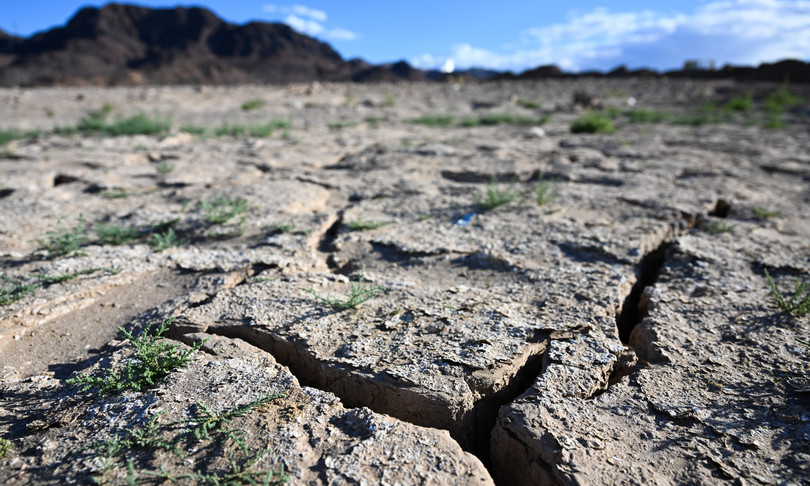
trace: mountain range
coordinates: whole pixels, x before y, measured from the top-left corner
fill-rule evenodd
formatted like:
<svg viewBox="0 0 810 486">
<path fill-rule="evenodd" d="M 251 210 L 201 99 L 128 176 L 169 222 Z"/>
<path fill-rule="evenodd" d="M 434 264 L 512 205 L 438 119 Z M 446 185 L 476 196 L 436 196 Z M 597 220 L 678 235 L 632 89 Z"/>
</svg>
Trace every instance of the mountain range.
<svg viewBox="0 0 810 486">
<path fill-rule="evenodd" d="M 425 71 L 414 68 L 404 61 L 375 66 L 360 59 L 345 60 L 329 45 L 297 32 L 285 24 L 258 22 L 237 25 L 226 22 L 209 10 L 200 7 L 160 9 L 113 3 L 100 8 L 89 7 L 81 9 L 64 25 L 24 38 L 0 31 L 0 86 L 30 86 L 99 85 L 284 83 L 316 81 L 351 81 L 362 82 L 439 80 L 449 76 L 435 71 Z M 810 64 L 792 60 L 752 68 L 727 66 L 720 70 L 688 69 L 663 73 L 646 70 L 632 71 L 622 68 L 606 73 L 567 74 L 554 66 L 543 66 L 517 74 L 478 69 L 456 72 L 452 76 L 465 76 L 477 79 L 531 79 L 578 76 L 620 76 L 729 77 L 750 80 L 784 80 L 810 83 Z"/>
</svg>

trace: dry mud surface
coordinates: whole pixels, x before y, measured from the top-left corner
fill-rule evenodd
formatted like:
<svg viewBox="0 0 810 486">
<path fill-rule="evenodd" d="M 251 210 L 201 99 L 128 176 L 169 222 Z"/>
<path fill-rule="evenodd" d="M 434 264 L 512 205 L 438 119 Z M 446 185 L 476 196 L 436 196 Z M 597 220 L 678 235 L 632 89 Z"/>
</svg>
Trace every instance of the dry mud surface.
<svg viewBox="0 0 810 486">
<path fill-rule="evenodd" d="M 203 482 L 204 477 L 244 482 L 281 469 L 291 484 L 805 484 L 810 476 L 810 323 L 777 309 L 765 276 L 766 269 L 784 294 L 810 275 L 810 123 L 806 107 L 784 115 L 785 128 L 775 131 L 740 113 L 729 123 L 701 125 L 632 124 L 619 115 L 614 134 L 571 134 L 569 124 L 590 109 L 575 92 L 589 92 L 604 107 L 626 110 L 629 95 L 642 108 L 681 113 L 752 91 L 756 102 L 777 86 L 687 81 L 583 80 L 533 83 L 411 85 L 0 90 L 0 128 L 26 130 L 71 126 L 109 102 L 113 117 L 143 113 L 171 118 L 172 131 L 158 136 L 45 135 L 11 142 L 0 157 L 0 261 L 6 278 L 25 283 L 87 271 L 66 282 L 47 282 L 0 310 L 0 435 L 10 447 L 0 459 L 0 484 Z M 151 389 L 102 395 L 65 382 L 68 378 L 123 368 L 135 351 L 117 327 L 137 332 L 173 316 L 168 338 L 184 347 L 208 339 L 189 364 L 159 379 Z M 267 137 L 190 135 L 179 127 L 261 123 L 272 119 L 290 123 Z M 41 248 L 50 230 L 75 227 L 80 214 L 89 237 L 77 253 L 54 257 Z M 463 118 L 506 113 L 528 117 L 552 116 L 542 127 L 511 124 L 457 126 Z M 202 202 L 245 199 L 246 212 L 214 225 Z M 316 296 L 338 298 L 360 288 L 385 288 L 353 310 L 334 309 Z M 123 245 L 99 244 L 98 223 L 135 227 L 139 237 Z M 184 244 L 158 252 L 150 245 L 157 227 L 170 221 Z M 242 411 L 201 436 L 190 433 L 206 411 L 221 416 Z M 480 200 L 497 187 L 515 200 L 485 211 Z M 423 115 L 452 115 L 457 125 L 441 127 L 408 122 Z M 551 200 L 540 206 L 534 190 L 548 180 Z M 250 99 L 263 100 L 258 110 L 240 109 Z M 131 446 L 138 430 L 152 438 Z"/>
</svg>

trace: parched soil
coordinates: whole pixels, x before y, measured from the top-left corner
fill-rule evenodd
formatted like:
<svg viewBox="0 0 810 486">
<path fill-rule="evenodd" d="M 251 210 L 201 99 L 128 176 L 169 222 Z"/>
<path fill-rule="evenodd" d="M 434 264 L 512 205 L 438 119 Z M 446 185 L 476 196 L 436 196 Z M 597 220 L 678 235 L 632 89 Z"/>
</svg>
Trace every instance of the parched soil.
<svg viewBox="0 0 810 486">
<path fill-rule="evenodd" d="M 776 303 L 810 278 L 810 109 L 804 100 L 776 115 L 766 110 L 766 100 L 780 85 L 656 79 L 578 80 L 527 83 L 274 86 L 0 90 L 0 129 L 12 133 L 0 156 L 0 261 L 8 303 L 0 312 L 0 484 L 139 484 L 274 481 L 296 484 L 803 484 L 810 476 L 810 318 Z M 66 381 L 81 376 L 103 377 L 137 363 L 136 350 L 119 328 L 136 335 L 172 317 L 165 343 L 184 349 L 204 343 L 186 364 L 142 387 L 104 394 Z M 76 130 L 95 112 L 112 124 L 137 114 L 172 127 L 155 135 L 117 135 Z M 571 122 L 593 111 L 612 118 L 612 133 L 571 133 Z M 80 245 L 60 256 L 56 237 L 72 234 Z M 750 93 L 749 111 L 723 108 Z M 810 101 L 810 88 L 791 85 L 794 94 Z M 118 245 L 109 233 L 130 231 Z"/>
</svg>

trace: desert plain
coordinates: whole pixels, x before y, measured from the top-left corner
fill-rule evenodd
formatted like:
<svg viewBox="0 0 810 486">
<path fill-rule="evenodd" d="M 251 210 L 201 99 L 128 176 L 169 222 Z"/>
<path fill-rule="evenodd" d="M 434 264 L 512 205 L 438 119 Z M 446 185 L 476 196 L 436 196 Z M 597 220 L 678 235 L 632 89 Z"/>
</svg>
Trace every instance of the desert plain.
<svg viewBox="0 0 810 486">
<path fill-rule="evenodd" d="M 801 306 L 810 272 L 810 87 L 686 79 L 579 79 L 528 82 L 360 84 L 0 89 L 0 130 L 7 134 L 0 155 L 0 416 L 0 484 L 252 484 L 563 484 L 806 484 L 810 475 L 810 323 Z M 188 359 L 139 387 L 113 387 L 140 358 L 135 345 L 166 322 L 165 344 Z M 574 133 L 572 124 L 591 113 L 611 122 L 612 130 Z M 769 102 L 781 90 L 796 98 L 777 113 Z"/>
</svg>

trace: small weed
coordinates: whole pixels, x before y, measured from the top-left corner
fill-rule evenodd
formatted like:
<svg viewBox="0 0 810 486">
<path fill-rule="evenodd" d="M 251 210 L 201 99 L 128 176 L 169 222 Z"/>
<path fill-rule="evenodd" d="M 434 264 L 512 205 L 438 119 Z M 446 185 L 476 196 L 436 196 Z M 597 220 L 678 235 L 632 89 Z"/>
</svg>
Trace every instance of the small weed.
<svg viewBox="0 0 810 486">
<path fill-rule="evenodd" d="M 36 275 L 32 274 L 31 276 L 35 278 L 39 281 L 49 285 L 57 283 L 62 283 L 66 281 L 72 280 L 80 276 L 97 272 L 106 269 L 99 267 L 94 267 L 67 274 L 54 276 L 46 275 Z"/>
<path fill-rule="evenodd" d="M 122 135 L 152 135 L 161 133 L 166 131 L 171 127 L 171 123 L 167 120 L 159 118 L 151 118 L 145 114 L 141 113 L 127 118 L 120 118 L 112 123 L 107 123 L 107 118 L 113 109 L 112 105 L 105 104 L 101 109 L 90 113 L 87 117 L 82 118 L 76 128 L 77 131 L 85 133 L 107 134 L 115 136 Z M 72 133 L 71 129 L 59 129 L 54 132 L 67 134 Z"/>
<path fill-rule="evenodd" d="M 205 127 L 191 124 L 185 124 L 179 129 L 183 132 L 188 133 L 192 135 L 199 136 L 206 136 L 210 133 L 210 129 Z"/>
<path fill-rule="evenodd" d="M 200 205 L 203 212 L 203 218 L 211 224 L 222 224 L 239 215 L 247 212 L 247 200 L 243 198 L 233 199 L 227 197 L 221 196 L 212 201 L 200 201 Z"/>
<path fill-rule="evenodd" d="M 800 105 L 803 103 L 803 99 L 790 91 L 789 84 L 787 81 L 782 84 L 778 90 L 768 95 L 765 100 L 765 110 L 771 112 L 776 112 L 780 113 L 785 109 Z"/>
<path fill-rule="evenodd" d="M 0 438 L 0 458 L 4 457 L 13 449 L 13 445 L 12 442 L 4 438 Z"/>
<path fill-rule="evenodd" d="M 138 238 L 139 234 L 137 227 L 131 226 L 126 226 L 122 223 L 115 223 L 103 224 L 99 223 L 96 227 L 96 232 L 98 236 L 98 242 L 102 245 L 121 245 L 126 244 Z"/>
<path fill-rule="evenodd" d="M 110 199 L 125 198 L 130 195 L 125 189 L 121 188 L 115 188 L 103 191 L 98 194 L 103 198 Z"/>
<path fill-rule="evenodd" d="M 552 186 L 552 180 L 541 180 L 535 190 L 536 201 L 539 206 L 543 206 L 550 202 L 556 196 L 556 192 Z"/>
<path fill-rule="evenodd" d="M 271 136 L 276 129 L 290 129 L 290 123 L 285 121 L 277 120 L 272 120 L 266 123 L 262 124 L 243 125 L 239 124 L 230 125 L 226 124 L 214 129 L 213 133 L 217 136 L 230 136 L 235 137 L 244 136 L 264 138 Z"/>
<path fill-rule="evenodd" d="M 175 227 L 179 223 L 180 219 L 175 217 L 174 219 L 162 221 L 158 223 L 151 225 L 152 231 L 156 233 L 164 233 L 170 229 Z"/>
<path fill-rule="evenodd" d="M 0 130 L 0 146 L 7 144 L 17 138 L 16 134 L 14 131 L 6 130 Z"/>
<path fill-rule="evenodd" d="M 37 241 L 48 253 L 50 257 L 60 256 L 72 254 L 78 251 L 81 246 L 87 239 L 85 227 L 86 222 L 81 213 L 76 224 L 72 229 L 67 229 L 61 228 L 61 223 L 64 217 L 60 218 L 54 228 L 45 233 L 46 239 Z"/>
<path fill-rule="evenodd" d="M 382 122 L 386 121 L 384 117 L 378 116 L 377 116 L 366 117 L 365 122 L 367 123 L 373 128 L 377 128 Z"/>
<path fill-rule="evenodd" d="M 206 341 L 195 344 L 190 350 L 181 351 L 180 345 L 161 342 L 161 337 L 168 329 L 175 318 L 173 317 L 162 322 L 153 335 L 149 334 L 151 324 L 136 338 L 128 331 L 119 326 L 120 332 L 129 340 L 135 349 L 135 353 L 132 359 L 128 360 L 124 369 L 117 371 L 109 371 L 105 377 L 90 376 L 86 374 L 67 380 L 68 383 L 82 385 L 82 392 L 92 388 L 97 388 L 101 394 L 112 393 L 128 389 L 140 391 L 153 387 L 156 380 L 166 375 L 173 370 L 184 366 L 192 361 L 192 355 L 201 348 Z"/>
<path fill-rule="evenodd" d="M 461 126 L 468 127 L 474 127 L 484 125 L 488 126 L 506 124 L 512 125 L 533 126 L 542 125 L 548 122 L 550 115 L 545 115 L 540 118 L 535 118 L 505 113 L 493 114 L 483 115 L 477 118 L 466 118 L 461 122 Z"/>
<path fill-rule="evenodd" d="M 668 115 L 666 113 L 643 109 L 639 109 L 637 110 L 631 110 L 624 113 L 624 114 L 631 123 L 656 123 L 664 121 L 668 119 Z"/>
<path fill-rule="evenodd" d="M 147 448 L 167 451 L 174 454 L 179 457 L 183 456 L 175 441 L 168 440 L 160 436 L 161 429 L 160 424 L 160 417 L 167 412 L 161 411 L 152 416 L 149 421 L 144 427 L 132 429 L 128 429 L 124 438 L 117 437 L 102 441 L 94 441 L 83 449 L 93 450 L 103 458 L 110 459 L 125 451 L 137 448 Z"/>
<path fill-rule="evenodd" d="M 284 233 L 296 235 L 308 235 L 313 232 L 310 230 L 297 229 L 293 224 L 287 223 L 277 223 L 268 229 L 273 234 L 282 234 Z"/>
<path fill-rule="evenodd" d="M 769 286 L 771 290 L 771 296 L 779 309 L 786 313 L 796 317 L 803 317 L 810 314 L 810 281 L 800 281 L 796 278 L 793 294 L 786 300 L 771 277 L 765 267 L 764 271 Z"/>
<path fill-rule="evenodd" d="M 540 104 L 538 102 L 529 100 L 521 99 L 520 98 L 516 100 L 516 104 L 524 108 L 531 109 L 538 109 L 540 108 Z"/>
<path fill-rule="evenodd" d="M 710 219 L 707 219 L 701 224 L 701 228 L 706 231 L 712 234 L 719 234 L 731 232 L 733 230 L 733 226 L 729 224 Z"/>
<path fill-rule="evenodd" d="M 0 306 L 7 306 L 23 298 L 27 295 L 32 293 L 41 285 L 37 284 L 25 284 L 4 273 L 0 275 L 0 281 L 2 281 L 2 286 L 0 286 Z"/>
<path fill-rule="evenodd" d="M 723 109 L 728 111 L 747 112 L 751 110 L 753 105 L 752 100 L 752 94 L 749 90 L 744 97 L 737 97 L 733 98 L 723 106 Z"/>
<path fill-rule="evenodd" d="M 340 311 L 357 308 L 361 304 L 376 297 L 381 292 L 386 291 L 385 287 L 368 284 L 364 284 L 365 276 L 365 266 L 363 266 L 357 283 L 352 282 L 350 291 L 348 295 L 345 299 L 332 298 L 328 296 L 322 296 L 313 289 L 300 288 L 300 290 L 310 294 L 336 311 Z"/>
<path fill-rule="evenodd" d="M 389 93 L 387 93 L 385 99 L 384 106 L 389 107 L 394 107 L 396 103 L 393 94 Z"/>
<path fill-rule="evenodd" d="M 754 214 L 758 219 L 765 220 L 776 217 L 778 217 L 782 214 L 780 210 L 776 210 L 770 211 L 764 208 L 756 206 L 752 206 L 751 209 Z"/>
<path fill-rule="evenodd" d="M 111 135 L 155 135 L 168 131 L 171 127 L 171 123 L 167 120 L 159 118 L 151 118 L 141 113 L 128 118 L 119 119 L 105 127 L 104 131 Z"/>
<path fill-rule="evenodd" d="M 213 486 L 250 484 L 255 485 L 286 484 L 290 479 L 284 472 L 283 466 L 277 471 L 269 470 L 257 471 L 251 470 L 259 459 L 272 449 L 268 448 L 259 451 L 251 456 L 246 453 L 247 458 L 241 465 L 237 462 L 231 449 L 225 451 L 230 467 L 230 471 L 219 473 L 204 473 L 200 470 L 196 470 L 193 474 L 173 475 L 162 467 L 160 473 L 150 473 L 155 477 L 172 483 L 192 481 L 190 484 L 201 484 Z"/>
<path fill-rule="evenodd" d="M 182 246 L 188 243 L 188 240 L 178 237 L 173 228 L 169 228 L 163 232 L 158 232 L 152 235 L 152 238 L 149 243 L 154 252 L 161 252 L 169 248 Z"/>
<path fill-rule="evenodd" d="M 375 221 L 365 220 L 362 215 L 363 214 L 358 214 L 357 218 L 346 223 L 349 229 L 353 231 L 360 231 L 376 229 L 388 225 L 393 224 L 393 221 Z"/>
<path fill-rule="evenodd" d="M 263 100 L 256 98 L 257 99 L 252 99 L 245 102 L 240 106 L 243 111 L 251 111 L 256 110 L 263 107 L 265 103 Z"/>
<path fill-rule="evenodd" d="M 156 165 L 156 170 L 159 174 L 164 176 L 168 175 L 172 173 L 174 169 L 174 166 L 166 162 L 161 162 L 157 167 Z"/>
<path fill-rule="evenodd" d="M 53 109 L 49 107 L 46 107 L 45 109 L 45 113 L 48 118 L 53 118 L 55 115 L 55 113 Z"/>
<path fill-rule="evenodd" d="M 493 177 L 491 182 L 487 184 L 485 197 L 482 197 L 476 194 L 476 199 L 478 204 L 484 211 L 488 211 L 512 202 L 517 198 L 518 193 L 509 189 L 502 189 L 500 188 L 496 177 Z"/>
<path fill-rule="evenodd" d="M 572 133 L 612 133 L 616 131 L 610 118 L 600 113 L 591 113 L 573 121 L 569 128 Z"/>
<path fill-rule="evenodd" d="M 181 422 L 184 426 L 189 426 L 180 434 L 199 442 L 205 440 L 212 440 L 211 434 L 220 435 L 238 446 L 247 454 L 247 446 L 244 440 L 244 432 L 237 429 L 228 429 L 231 419 L 244 416 L 250 413 L 255 409 L 284 396 L 281 392 L 273 394 L 268 394 L 245 405 L 218 413 L 204 404 L 197 402 L 197 411 L 192 417 Z"/>
<path fill-rule="evenodd" d="M 328 124 L 328 128 L 334 130 L 340 130 L 340 129 L 353 127 L 358 125 L 358 123 L 353 121 L 339 121 L 337 122 L 333 122 Z"/>
<path fill-rule="evenodd" d="M 447 115 L 424 115 L 424 116 L 417 118 L 409 120 L 408 123 L 413 124 L 417 124 L 429 126 L 452 126 L 455 120 L 453 116 Z"/>
</svg>

